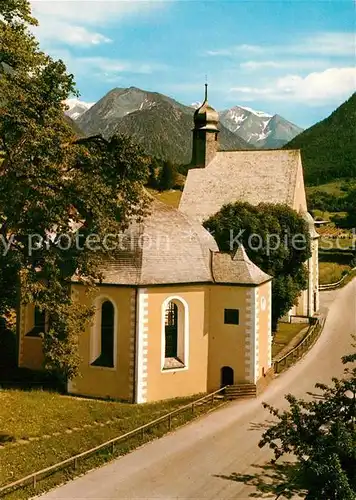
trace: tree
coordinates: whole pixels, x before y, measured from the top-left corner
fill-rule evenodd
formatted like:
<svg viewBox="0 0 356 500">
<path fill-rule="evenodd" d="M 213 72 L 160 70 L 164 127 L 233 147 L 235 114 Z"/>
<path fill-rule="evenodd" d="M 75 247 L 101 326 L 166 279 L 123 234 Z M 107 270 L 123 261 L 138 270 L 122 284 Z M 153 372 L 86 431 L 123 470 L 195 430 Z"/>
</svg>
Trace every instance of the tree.
<svg viewBox="0 0 356 500">
<path fill-rule="evenodd" d="M 161 167 L 161 160 L 158 159 L 154 157 L 150 157 L 149 159 L 148 157 L 148 167 L 149 173 L 147 182 L 147 186 L 153 188 L 153 189 L 157 189 L 159 185 L 159 175 Z"/>
<path fill-rule="evenodd" d="M 351 97 L 340 106 L 328 117 L 304 131 L 283 147 L 285 149 L 300 149 L 303 163 L 305 181 L 307 185 L 319 185 L 341 179 L 347 179 L 352 182 L 356 175 L 355 120 L 356 122 L 356 93 L 353 93 Z"/>
<path fill-rule="evenodd" d="M 276 460 L 288 453 L 293 454 L 297 460 L 295 468 L 294 482 L 299 488 L 301 492 L 306 491 L 305 498 L 309 500 L 354 500 L 356 496 L 356 370 L 355 366 L 356 354 L 343 357 L 343 362 L 346 366 L 344 377 L 340 379 L 333 378 L 332 386 L 317 384 L 316 388 L 322 392 L 309 401 L 297 399 L 291 395 L 285 396 L 290 406 L 287 411 L 280 411 L 267 404 L 264 405 L 277 420 L 264 433 L 258 446 L 262 447 L 267 445 L 273 450 Z"/>
<path fill-rule="evenodd" d="M 79 361 L 77 351 L 78 338 L 93 311 L 72 301 L 69 291 L 74 272 L 77 280 L 91 286 L 100 280 L 99 264 L 111 254 L 102 244 L 96 245 L 95 252 L 88 243 L 88 237 L 94 234 L 97 241 L 102 242 L 108 233 L 120 234 L 131 218 L 144 214 L 146 202 L 142 187 L 147 177 L 147 162 L 141 150 L 125 137 L 114 137 L 107 141 L 99 136 L 85 139 L 78 139 L 64 116 L 64 100 L 75 91 L 73 76 L 67 74 L 63 61 L 55 61 L 40 50 L 37 42 L 28 29 L 37 22 L 31 17 L 29 2 L 25 0 L 3 0 L 0 4 L 0 155 L 0 264 L 0 315 L 14 305 L 20 289 L 22 302 L 32 302 L 47 313 L 50 320 L 50 330 L 45 334 L 44 343 L 46 366 L 56 371 L 65 379 L 76 375 Z"/>
<path fill-rule="evenodd" d="M 159 188 L 161 191 L 166 190 L 172 189 L 175 186 L 176 180 L 177 175 L 173 165 L 169 160 L 163 162 L 162 168 L 159 177 Z"/>
<path fill-rule="evenodd" d="M 307 275 L 305 263 L 311 255 L 310 248 L 310 239 L 308 227 L 302 216 L 286 205 L 262 203 L 256 206 L 243 202 L 225 205 L 219 212 L 207 220 L 204 225 L 214 236 L 221 251 L 233 252 L 239 244 L 243 244 L 250 259 L 265 272 L 273 276 L 272 289 L 272 324 L 275 332 L 278 319 L 288 312 L 295 303 L 302 290 L 307 287 Z"/>
<path fill-rule="evenodd" d="M 346 223 L 347 227 L 352 228 L 356 228 L 356 189 L 354 186 L 348 193 L 346 199 L 346 204 L 345 202 L 347 214 Z"/>
</svg>

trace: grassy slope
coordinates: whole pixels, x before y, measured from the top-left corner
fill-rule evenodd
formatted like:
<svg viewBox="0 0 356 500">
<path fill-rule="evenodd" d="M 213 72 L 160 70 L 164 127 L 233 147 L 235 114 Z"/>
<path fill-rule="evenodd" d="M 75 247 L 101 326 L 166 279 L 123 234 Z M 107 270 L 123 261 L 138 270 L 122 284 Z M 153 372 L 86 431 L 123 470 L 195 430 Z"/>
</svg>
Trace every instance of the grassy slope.
<svg viewBox="0 0 356 500">
<path fill-rule="evenodd" d="M 182 195 L 182 191 L 176 190 L 171 190 L 160 192 L 156 190 L 149 188 L 148 187 L 148 191 L 160 201 L 176 208 L 178 208 L 180 200 Z"/>
<path fill-rule="evenodd" d="M 33 391 L 3 390 L 0 393 L 0 445 L 0 486 L 5 484 L 79 453 L 138 427 L 194 400 L 197 396 L 190 398 L 180 398 L 151 404 L 137 405 L 108 401 L 102 401 L 71 397 L 44 391 Z"/>
<path fill-rule="evenodd" d="M 306 189 L 307 194 L 310 193 L 310 194 L 316 191 L 321 191 L 337 196 L 345 196 L 345 192 L 341 189 L 342 184 L 345 184 L 345 181 L 338 180 L 327 183 L 316 186 L 307 186 Z"/>
<path fill-rule="evenodd" d="M 302 330 L 306 328 L 307 325 L 303 323 L 284 323 L 280 322 L 278 326 L 278 330 L 273 339 L 272 352 L 272 356 L 273 358 L 283 349 L 288 345 L 295 336 L 299 334 Z"/>
<path fill-rule="evenodd" d="M 320 284 L 326 284 L 335 283 L 339 281 L 342 277 L 344 271 L 351 271 L 351 266 L 346 264 L 342 264 L 335 262 L 319 262 L 319 280 Z"/>
</svg>

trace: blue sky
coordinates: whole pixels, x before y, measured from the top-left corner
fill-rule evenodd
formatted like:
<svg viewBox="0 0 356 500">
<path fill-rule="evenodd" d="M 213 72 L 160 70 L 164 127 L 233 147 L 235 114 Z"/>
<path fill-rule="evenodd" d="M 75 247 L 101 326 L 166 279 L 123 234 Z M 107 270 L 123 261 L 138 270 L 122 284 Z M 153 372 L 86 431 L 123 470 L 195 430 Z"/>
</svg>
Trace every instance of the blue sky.
<svg viewBox="0 0 356 500">
<path fill-rule="evenodd" d="M 31 0 L 34 12 L 41 25 L 35 30 L 43 49 L 55 57 L 61 57 L 75 76 L 82 101 L 95 102 L 112 88 L 134 86 L 167 94 L 186 104 L 202 100 L 206 74 L 209 82 L 209 102 L 219 110 L 238 105 L 247 106 L 273 114 L 277 113 L 305 128 L 325 117 L 356 90 L 355 46 L 355 2 L 351 0 L 231 0 L 221 1 L 179 0 L 173 1 L 90 0 Z"/>
</svg>

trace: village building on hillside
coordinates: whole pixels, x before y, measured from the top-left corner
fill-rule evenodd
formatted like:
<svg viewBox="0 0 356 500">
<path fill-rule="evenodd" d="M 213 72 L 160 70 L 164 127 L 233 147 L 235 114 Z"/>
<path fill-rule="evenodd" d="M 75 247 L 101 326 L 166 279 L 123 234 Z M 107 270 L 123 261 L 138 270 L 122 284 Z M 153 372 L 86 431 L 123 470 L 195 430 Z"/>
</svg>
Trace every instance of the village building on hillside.
<svg viewBox="0 0 356 500">
<path fill-rule="evenodd" d="M 95 311 L 94 321 L 80 337 L 81 375 L 68 383 L 68 391 L 73 394 L 96 397 L 120 399 L 140 403 L 213 391 L 225 385 L 248 384 L 258 390 L 272 374 L 271 278 L 252 262 L 241 245 L 232 256 L 220 252 L 213 237 L 201 224 L 205 219 L 216 212 L 226 203 L 241 200 L 256 204 L 260 201 L 286 203 L 306 216 L 313 234 L 313 255 L 309 263 L 309 288 L 302 296 L 293 313 L 310 316 L 318 309 L 317 280 L 317 240 L 313 232 L 313 223 L 307 213 L 302 170 L 299 151 L 254 151 L 218 152 L 218 114 L 208 105 L 207 98 L 195 114 L 192 165 L 178 210 L 153 199 L 149 214 L 142 222 L 134 221 L 125 233 L 124 247 L 117 250 L 115 260 L 103 264 L 103 282 L 96 288 L 96 297 L 86 295 L 86 286 L 73 281 L 71 292 L 74 300 L 86 304 L 94 299 Z M 19 308 L 19 366 L 40 370 L 43 362 L 41 331 L 47 328 L 46 316 L 30 304 Z"/>
</svg>

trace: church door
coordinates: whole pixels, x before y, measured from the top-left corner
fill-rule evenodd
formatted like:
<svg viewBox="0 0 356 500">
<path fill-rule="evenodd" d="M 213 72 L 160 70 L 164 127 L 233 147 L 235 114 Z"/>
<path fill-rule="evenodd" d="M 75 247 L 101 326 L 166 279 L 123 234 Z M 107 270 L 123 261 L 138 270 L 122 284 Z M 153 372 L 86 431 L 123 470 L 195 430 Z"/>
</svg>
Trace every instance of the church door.
<svg viewBox="0 0 356 500">
<path fill-rule="evenodd" d="M 234 385 L 234 372 L 232 368 L 228 366 L 225 366 L 221 368 L 221 387 L 224 387 L 228 385 Z"/>
</svg>

